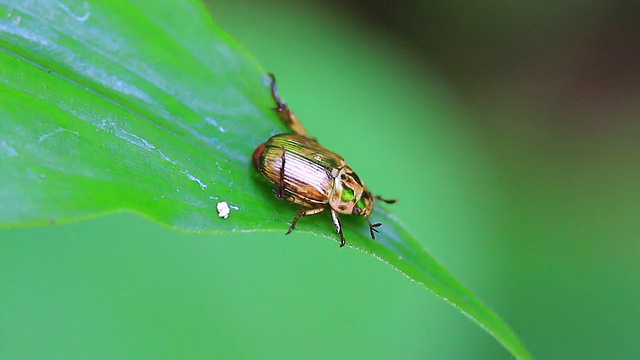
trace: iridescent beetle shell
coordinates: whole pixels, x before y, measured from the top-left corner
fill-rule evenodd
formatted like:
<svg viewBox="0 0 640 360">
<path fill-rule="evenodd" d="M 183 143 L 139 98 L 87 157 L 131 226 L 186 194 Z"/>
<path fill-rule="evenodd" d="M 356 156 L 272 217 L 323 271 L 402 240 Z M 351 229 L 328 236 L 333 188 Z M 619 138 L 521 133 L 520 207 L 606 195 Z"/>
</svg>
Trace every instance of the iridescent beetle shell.
<svg viewBox="0 0 640 360">
<path fill-rule="evenodd" d="M 280 100 L 273 75 L 269 74 L 272 80 L 271 87 L 273 96 L 277 105 L 276 109 L 283 120 L 295 133 L 274 135 L 253 152 L 253 161 L 255 168 L 277 187 L 276 197 L 309 208 L 299 212 L 294 219 L 287 234 L 293 231 L 300 217 L 319 213 L 329 207 L 334 224 L 341 239 L 340 246 L 345 246 L 345 240 L 338 214 L 363 216 L 368 219 L 374 209 L 374 200 L 381 200 L 391 204 L 396 200 L 388 200 L 372 195 L 357 175 L 340 155 L 330 151 L 308 136 L 305 129 L 285 103 Z M 371 237 L 375 239 L 376 227 L 382 225 L 369 223 Z"/>
</svg>

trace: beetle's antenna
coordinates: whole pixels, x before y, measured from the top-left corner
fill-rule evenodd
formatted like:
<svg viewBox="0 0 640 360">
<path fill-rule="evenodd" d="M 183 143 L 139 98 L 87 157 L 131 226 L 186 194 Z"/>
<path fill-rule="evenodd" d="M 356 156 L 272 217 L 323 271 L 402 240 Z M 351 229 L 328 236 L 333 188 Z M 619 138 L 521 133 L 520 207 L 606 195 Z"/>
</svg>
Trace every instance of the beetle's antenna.
<svg viewBox="0 0 640 360">
<path fill-rule="evenodd" d="M 373 240 L 374 239 L 375 241 L 375 233 L 379 233 L 379 232 L 376 228 L 382 225 L 381 223 L 377 223 L 373 224 L 367 220 L 370 228 L 370 234 Z"/>
<path fill-rule="evenodd" d="M 379 200 L 384 202 L 388 204 L 392 204 L 397 202 L 399 200 L 395 199 L 386 199 L 376 195 L 374 198 L 375 200 Z"/>
</svg>

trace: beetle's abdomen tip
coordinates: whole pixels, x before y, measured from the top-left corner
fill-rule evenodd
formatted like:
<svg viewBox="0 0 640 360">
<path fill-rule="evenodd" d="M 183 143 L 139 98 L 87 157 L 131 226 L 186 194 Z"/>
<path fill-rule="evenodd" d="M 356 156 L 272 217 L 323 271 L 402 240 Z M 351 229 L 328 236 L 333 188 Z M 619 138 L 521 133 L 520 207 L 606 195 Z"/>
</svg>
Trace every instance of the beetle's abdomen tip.
<svg viewBox="0 0 640 360">
<path fill-rule="evenodd" d="M 260 159 L 262 154 L 265 149 L 265 144 L 263 143 L 255 150 L 252 156 L 254 166 L 259 172 L 260 170 L 260 166 L 261 162 Z"/>
</svg>

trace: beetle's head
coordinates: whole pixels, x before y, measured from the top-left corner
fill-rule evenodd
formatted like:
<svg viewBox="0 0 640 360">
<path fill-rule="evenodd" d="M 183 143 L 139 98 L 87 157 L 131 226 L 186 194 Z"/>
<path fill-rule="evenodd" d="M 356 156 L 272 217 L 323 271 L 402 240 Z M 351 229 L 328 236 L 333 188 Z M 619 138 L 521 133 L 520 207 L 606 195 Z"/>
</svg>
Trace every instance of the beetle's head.
<svg viewBox="0 0 640 360">
<path fill-rule="evenodd" d="M 373 211 L 374 198 L 366 187 L 365 187 L 360 198 L 356 203 L 352 211 L 352 214 L 355 215 L 363 216 L 367 219 Z"/>
<path fill-rule="evenodd" d="M 333 190 L 330 196 L 330 204 L 331 208 L 340 213 L 345 214 L 349 214 L 367 217 L 372 213 L 373 209 L 374 198 L 355 173 L 350 167 L 344 166 L 335 177 L 334 186 Z"/>
</svg>

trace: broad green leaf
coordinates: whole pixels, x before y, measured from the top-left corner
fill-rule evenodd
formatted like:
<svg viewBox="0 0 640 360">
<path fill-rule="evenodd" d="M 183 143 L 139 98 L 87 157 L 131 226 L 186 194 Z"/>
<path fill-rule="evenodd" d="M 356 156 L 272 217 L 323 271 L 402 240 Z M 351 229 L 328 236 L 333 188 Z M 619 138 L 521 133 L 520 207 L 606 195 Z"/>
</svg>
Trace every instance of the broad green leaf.
<svg viewBox="0 0 640 360">
<path fill-rule="evenodd" d="M 251 153 L 271 135 L 288 131 L 272 110 L 273 102 L 263 68 L 215 24 L 202 4 L 194 1 L 160 2 L 140 0 L 123 2 L 37 1 L 0 1 L 0 227 L 19 227 L 67 222 L 122 210 L 134 210 L 170 227 L 190 232 L 285 231 L 295 211 L 291 205 L 274 198 L 267 183 L 252 169 Z M 518 358 L 531 358 L 526 349 L 506 324 L 434 260 L 384 206 L 378 206 L 371 221 L 385 223 L 375 242 L 368 237 L 368 226 L 362 218 L 342 217 L 349 245 L 384 261 L 451 304 L 479 324 Z M 306 220 L 304 231 L 339 241 L 331 222 L 325 215 Z M 217 216 L 216 205 L 225 200 L 233 209 L 228 220 Z"/>
</svg>

